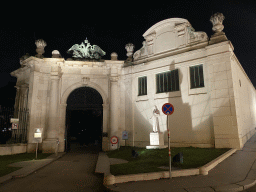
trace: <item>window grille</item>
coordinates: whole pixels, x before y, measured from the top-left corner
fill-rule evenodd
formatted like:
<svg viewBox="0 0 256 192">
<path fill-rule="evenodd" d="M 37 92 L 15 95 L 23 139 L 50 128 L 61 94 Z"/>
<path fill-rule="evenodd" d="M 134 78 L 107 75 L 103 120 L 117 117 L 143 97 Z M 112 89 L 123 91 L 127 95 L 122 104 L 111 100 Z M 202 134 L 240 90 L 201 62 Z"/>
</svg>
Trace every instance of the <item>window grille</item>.
<svg viewBox="0 0 256 192">
<path fill-rule="evenodd" d="M 146 76 L 144 77 L 139 77 L 138 80 L 138 96 L 145 95 L 147 95 L 147 77 Z"/>
<path fill-rule="evenodd" d="M 168 92 L 179 91 L 179 80 L 178 69 L 175 70 L 162 73 L 156 74 L 156 78 L 157 92 L 158 93 Z"/>
<path fill-rule="evenodd" d="M 190 67 L 190 77 L 191 89 L 197 88 L 204 87 L 204 83 L 203 70 L 203 65 L 196 65 L 198 66 L 194 66 Z"/>
</svg>

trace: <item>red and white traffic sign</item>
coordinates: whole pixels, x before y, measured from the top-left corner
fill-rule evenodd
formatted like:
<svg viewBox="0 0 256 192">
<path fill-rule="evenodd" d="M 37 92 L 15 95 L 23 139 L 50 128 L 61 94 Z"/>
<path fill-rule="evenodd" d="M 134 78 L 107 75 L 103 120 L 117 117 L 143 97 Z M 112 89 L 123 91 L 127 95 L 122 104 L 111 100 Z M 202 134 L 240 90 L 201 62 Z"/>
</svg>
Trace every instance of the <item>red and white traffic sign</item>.
<svg viewBox="0 0 256 192">
<path fill-rule="evenodd" d="M 112 144 L 117 144 L 118 142 L 118 138 L 115 136 L 113 136 L 110 141 Z"/>
<path fill-rule="evenodd" d="M 18 124 L 16 123 L 12 123 L 12 129 L 18 129 Z"/>
<path fill-rule="evenodd" d="M 173 105 L 169 103 L 165 103 L 162 107 L 162 110 L 165 115 L 171 115 L 174 111 L 174 106 Z"/>
</svg>

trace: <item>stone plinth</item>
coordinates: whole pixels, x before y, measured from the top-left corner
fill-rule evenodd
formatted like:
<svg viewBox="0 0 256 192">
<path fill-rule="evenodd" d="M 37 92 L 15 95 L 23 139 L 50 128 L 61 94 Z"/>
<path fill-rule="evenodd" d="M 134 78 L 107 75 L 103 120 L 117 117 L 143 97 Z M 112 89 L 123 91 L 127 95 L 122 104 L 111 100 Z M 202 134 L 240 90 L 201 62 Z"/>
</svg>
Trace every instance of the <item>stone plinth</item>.
<svg viewBox="0 0 256 192">
<path fill-rule="evenodd" d="M 165 145 L 164 144 L 164 134 L 160 132 L 161 133 L 155 132 L 151 132 L 150 135 L 150 146 L 146 146 L 146 149 L 150 149 L 165 148 L 169 146 Z"/>
<path fill-rule="evenodd" d="M 109 151 L 109 138 L 107 137 L 103 137 L 102 140 L 102 151 Z"/>
<path fill-rule="evenodd" d="M 54 153 L 56 152 L 57 142 L 56 143 L 57 139 L 47 139 L 43 141 L 42 144 L 42 152 L 45 153 Z"/>
</svg>

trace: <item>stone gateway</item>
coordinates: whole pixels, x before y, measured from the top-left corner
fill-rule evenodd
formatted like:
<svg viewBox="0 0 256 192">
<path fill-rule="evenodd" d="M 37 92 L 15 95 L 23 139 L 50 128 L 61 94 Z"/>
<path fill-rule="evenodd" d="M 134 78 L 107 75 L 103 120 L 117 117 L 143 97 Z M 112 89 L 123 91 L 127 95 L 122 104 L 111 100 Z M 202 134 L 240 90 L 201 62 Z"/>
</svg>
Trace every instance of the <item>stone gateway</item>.
<svg viewBox="0 0 256 192">
<path fill-rule="evenodd" d="M 45 152 L 55 152 L 56 143 L 59 139 L 59 152 L 65 151 L 67 131 L 74 128 L 67 128 L 67 118 L 68 98 L 78 89 L 91 90 L 92 94 L 102 99 L 97 105 L 100 111 L 101 125 L 99 132 L 103 151 L 113 150 L 109 139 L 116 135 L 120 146 L 124 146 L 126 141 L 122 139 L 122 132 L 127 131 L 129 136 L 126 145 L 141 147 L 147 147 L 150 143 L 149 136 L 153 126 L 152 113 L 156 108 L 160 109 L 164 103 L 172 103 L 176 111 L 169 117 L 170 147 L 199 147 L 232 148 L 241 149 L 246 141 L 255 133 L 256 121 L 256 94 L 255 89 L 238 60 L 233 51 L 234 47 L 222 30 L 224 17 L 221 13 L 216 13 L 211 18 L 214 33 L 209 39 L 205 32 L 197 32 L 185 18 L 172 18 L 161 21 L 149 28 L 143 35 L 142 47 L 133 53 L 134 45 L 130 43 L 126 45 L 128 59 L 124 61 L 117 60 L 117 53 L 111 53 L 111 60 L 105 60 L 101 59 L 106 53 L 97 46 L 92 47 L 87 40 L 82 44 L 73 46 L 70 51 L 75 59 L 64 59 L 57 50 L 54 50 L 52 58 L 44 58 L 43 55 L 46 44 L 43 40 L 36 41 L 37 50 L 37 56 L 24 55 L 20 61 L 21 67 L 10 74 L 17 77 L 17 90 L 15 106 L 15 118 L 19 118 L 19 125 L 25 132 L 13 129 L 13 137 L 18 137 L 26 133 L 27 152 L 32 152 L 35 148 L 33 141 L 34 128 L 43 128 L 42 143 L 38 146 Z M 163 136 L 164 145 L 168 146 L 168 137 L 166 121 L 166 117 L 161 110 L 156 127 Z M 28 110 L 28 118 L 23 118 L 18 114 L 21 109 Z M 95 129 L 92 125 L 85 129 Z M 90 58 L 94 60 L 82 60 Z"/>
</svg>

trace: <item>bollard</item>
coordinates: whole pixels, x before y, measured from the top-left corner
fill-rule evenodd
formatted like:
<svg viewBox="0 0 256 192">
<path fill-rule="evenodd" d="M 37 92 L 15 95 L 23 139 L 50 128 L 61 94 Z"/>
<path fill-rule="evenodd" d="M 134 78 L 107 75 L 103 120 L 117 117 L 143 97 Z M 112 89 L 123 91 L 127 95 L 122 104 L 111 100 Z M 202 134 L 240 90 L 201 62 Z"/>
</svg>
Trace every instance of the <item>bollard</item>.
<svg viewBox="0 0 256 192">
<path fill-rule="evenodd" d="M 55 152 L 56 156 L 58 156 L 58 152 L 59 140 L 57 138 L 56 143 L 56 147 Z"/>
</svg>

